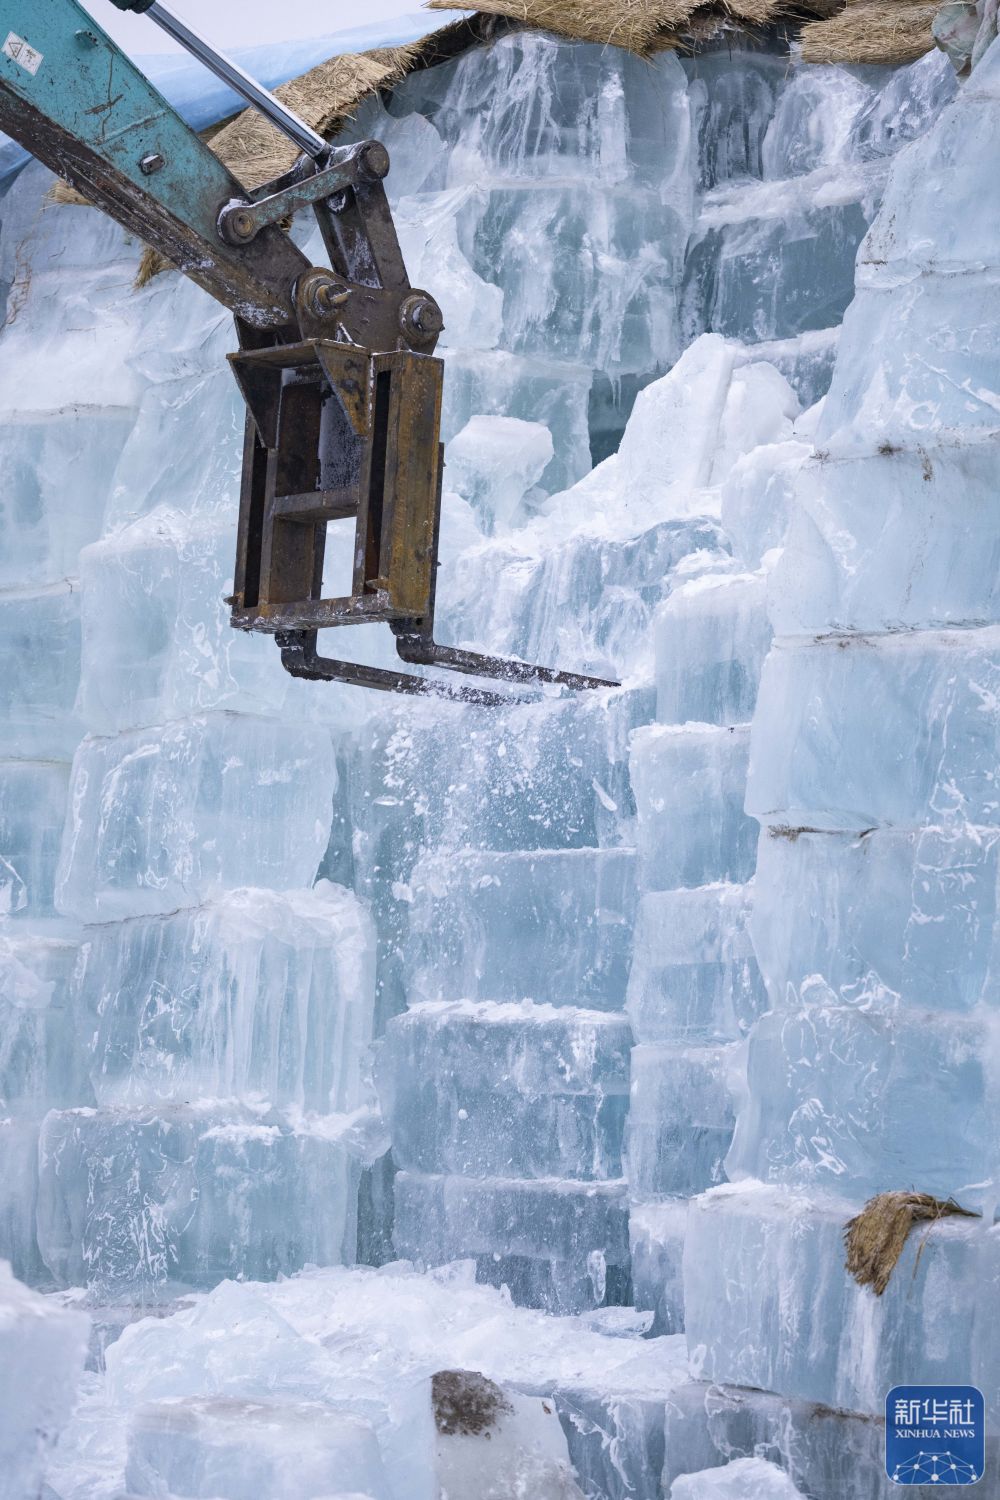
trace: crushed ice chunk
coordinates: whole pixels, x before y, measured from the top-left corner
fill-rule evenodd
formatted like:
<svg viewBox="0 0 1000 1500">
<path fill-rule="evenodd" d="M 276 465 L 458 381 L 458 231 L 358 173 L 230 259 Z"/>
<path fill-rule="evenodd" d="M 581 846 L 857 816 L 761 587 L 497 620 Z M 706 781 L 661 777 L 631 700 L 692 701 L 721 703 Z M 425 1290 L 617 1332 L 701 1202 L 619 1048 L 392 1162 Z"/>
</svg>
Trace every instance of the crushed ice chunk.
<svg viewBox="0 0 1000 1500">
<path fill-rule="evenodd" d="M 525 497 L 541 478 L 554 454 L 551 433 L 542 423 L 501 416 L 475 416 L 448 443 L 446 453 L 446 481 L 471 505 L 484 534 L 509 530 L 515 522 Z"/>
<path fill-rule="evenodd" d="M 259 1500 L 262 1495 L 281 1495 L 282 1500 L 310 1500 L 342 1490 L 345 1484 L 381 1500 L 391 1500 L 375 1433 L 367 1422 L 317 1403 L 211 1397 L 170 1399 L 137 1407 L 129 1419 L 126 1482 L 131 1493 L 144 1496 L 181 1495 L 196 1500 Z"/>
<path fill-rule="evenodd" d="M 89 1321 L 85 1313 L 61 1307 L 15 1280 L 7 1263 L 0 1261 L 0 1497 L 4 1500 L 19 1500 L 39 1492 L 46 1455 L 70 1417 L 87 1348 Z"/>
<path fill-rule="evenodd" d="M 802 1494 L 785 1471 L 762 1457 L 736 1458 L 723 1466 L 681 1476 L 675 1479 L 670 1491 L 670 1500 L 802 1500 Z"/>
</svg>

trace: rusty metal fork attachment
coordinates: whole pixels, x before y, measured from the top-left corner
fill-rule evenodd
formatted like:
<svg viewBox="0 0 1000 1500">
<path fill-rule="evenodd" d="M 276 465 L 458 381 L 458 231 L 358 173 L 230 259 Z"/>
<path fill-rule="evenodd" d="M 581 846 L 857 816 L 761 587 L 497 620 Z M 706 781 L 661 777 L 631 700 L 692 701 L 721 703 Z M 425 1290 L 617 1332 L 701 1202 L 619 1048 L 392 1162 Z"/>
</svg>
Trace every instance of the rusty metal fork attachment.
<svg viewBox="0 0 1000 1500">
<path fill-rule="evenodd" d="M 548 682 L 578 688 L 615 685 L 600 679 L 439 645 L 433 638 L 443 459 L 440 435 L 443 365 L 432 353 L 443 324 L 438 303 L 408 282 L 382 182 L 390 162 L 382 144 L 371 140 L 300 164 L 284 178 L 222 207 L 218 232 L 230 244 L 246 244 L 303 205 L 314 207 L 332 269 L 311 268 L 298 278 L 294 292 L 298 337 L 289 343 L 238 322 L 244 347 L 229 360 L 248 406 L 232 622 L 238 628 L 275 634 L 285 668 L 295 676 L 338 681 L 403 693 L 441 693 L 484 704 L 510 702 L 510 695 L 335 659 L 318 653 L 317 631 L 352 624 L 386 622 L 394 634 L 397 654 L 408 663 L 498 679 L 512 686 Z M 350 593 L 323 596 L 328 523 L 344 520 L 355 523 Z"/>
</svg>

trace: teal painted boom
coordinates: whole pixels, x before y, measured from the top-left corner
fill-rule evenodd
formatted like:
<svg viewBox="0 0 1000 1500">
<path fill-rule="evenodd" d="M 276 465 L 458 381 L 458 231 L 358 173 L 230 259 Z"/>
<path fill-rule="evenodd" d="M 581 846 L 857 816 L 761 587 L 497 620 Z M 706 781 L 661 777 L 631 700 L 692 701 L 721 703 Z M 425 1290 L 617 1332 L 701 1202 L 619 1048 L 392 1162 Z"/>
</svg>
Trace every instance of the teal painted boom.
<svg viewBox="0 0 1000 1500">
<path fill-rule="evenodd" d="M 279 228 L 267 227 L 248 246 L 229 246 L 217 232 L 218 213 L 229 201 L 247 198 L 246 191 L 76 0 L 0 0 L 0 127 L 122 225 L 152 245 L 245 322 L 264 329 L 295 325 L 293 286 L 310 263 Z"/>
</svg>

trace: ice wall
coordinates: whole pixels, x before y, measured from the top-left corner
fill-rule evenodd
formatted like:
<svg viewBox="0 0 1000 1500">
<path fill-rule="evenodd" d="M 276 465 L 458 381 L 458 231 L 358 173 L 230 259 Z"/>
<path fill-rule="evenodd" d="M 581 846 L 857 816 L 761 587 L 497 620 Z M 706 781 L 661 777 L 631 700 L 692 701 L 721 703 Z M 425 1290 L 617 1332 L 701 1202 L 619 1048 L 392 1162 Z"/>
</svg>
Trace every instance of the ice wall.
<svg viewBox="0 0 1000 1500">
<path fill-rule="evenodd" d="M 219 544 L 231 525 L 238 432 L 235 400 L 218 376 L 229 333 L 212 305 L 174 277 L 145 298 L 129 293 L 136 247 L 93 210 L 68 219 L 45 201 L 49 175 L 30 166 L 4 200 L 3 253 L 15 279 L 4 332 L 5 574 L 4 762 L 0 773 L 4 860 L 2 1118 L 4 1248 L 19 1274 L 61 1285 L 87 1283 L 101 1299 L 157 1298 L 166 1284 L 209 1284 L 235 1269 L 259 1275 L 354 1256 L 357 1188 L 364 1137 L 357 1113 L 365 1103 L 362 1062 L 373 1024 L 374 940 L 369 917 L 352 893 L 315 879 L 329 839 L 336 775 L 329 731 L 274 715 L 286 688 L 275 671 L 222 631 Z"/>
<path fill-rule="evenodd" d="M 513 872 L 521 852 L 575 850 L 572 862 L 538 861 L 539 881 L 580 882 L 582 907 L 608 859 L 595 851 L 631 845 L 626 736 L 649 715 L 647 623 L 686 557 L 729 549 L 719 530 L 719 486 L 747 448 L 789 438 L 790 393 L 775 373 L 711 342 L 690 353 L 684 374 L 639 405 L 620 452 L 576 488 L 553 499 L 545 491 L 588 467 L 587 414 L 595 379 L 648 378 L 675 359 L 696 263 L 724 282 L 738 260 L 719 215 L 743 215 L 740 244 L 761 258 L 785 207 L 816 169 L 838 184 L 829 222 L 877 194 L 882 166 L 862 139 L 880 95 L 830 74 L 829 134 L 795 157 L 800 83 L 770 54 L 648 66 L 623 55 L 517 36 L 406 83 L 377 121 L 394 155 L 393 188 L 413 276 L 427 256 L 446 311 L 449 400 L 469 400 L 449 425 L 498 417 L 457 459 L 445 514 L 455 540 L 440 592 L 457 639 L 633 676 L 636 686 L 612 698 L 543 703 L 484 720 L 455 708 L 396 711 L 286 682 L 265 643 L 232 636 L 223 618 L 238 458 L 237 404 L 221 362 L 229 331 L 208 300 L 174 276 L 126 296 L 135 250 L 100 215 L 44 203 L 45 173 L 30 167 L 4 202 L 4 276 L 13 283 L 6 331 L 7 563 L 10 662 L 3 792 L 13 974 L 29 973 L 62 1051 L 35 1035 L 36 1065 L 5 1125 L 11 1254 L 25 1273 L 123 1282 L 212 1277 L 205 1177 L 242 1132 L 257 1154 L 248 1183 L 275 1161 L 307 1182 L 316 1152 L 351 1179 L 352 1167 L 327 1128 L 306 1148 L 303 1115 L 357 1106 L 368 968 L 363 916 L 329 886 L 305 896 L 320 866 L 370 901 L 379 929 L 382 1022 L 411 990 L 400 949 L 414 864 L 439 849 L 492 851 Z M 156 1232 L 119 1248 L 99 1239 L 125 1186 L 89 1175 L 121 1131 L 160 1183 L 134 1186 Z M 801 386 L 815 362 L 817 310 L 792 324 L 754 315 L 753 329 Z M 316 1036 L 339 1038 L 348 1086 L 329 1094 L 304 1075 Z M 772 260 L 768 295 L 775 306 L 813 295 L 809 279 Z M 525 1000 L 525 987 L 494 994 L 488 954 L 476 987 L 435 1000 Z M 36 1245 L 32 1212 L 36 1132 L 50 1104 L 63 1111 L 46 1123 Z M 693 325 L 738 331 L 705 299 Z M 627 1261 L 621 1176 L 617 1191 L 616 1265 Z M 309 1244 L 326 1259 L 340 1229 L 325 1224 Z M 537 221 L 558 197 L 562 241 Z M 511 247 L 545 243 L 526 275 Z M 625 982 L 620 972 L 601 1005 L 621 1011 Z M 73 1203 L 77 1170 L 87 1173 L 89 1201 Z M 294 1251 L 274 1247 L 265 1263 L 279 1268 Z M 76 482 L 68 518 L 63 494 L 70 466 Z M 547 980 L 526 997 L 548 1005 Z M 830 230 L 848 261 L 854 243 Z M 501 568 L 509 587 L 483 588 Z"/>
<path fill-rule="evenodd" d="M 831 1286 L 839 1213 L 803 1197 L 804 1064 L 822 1055 L 835 1111 L 844 1023 L 867 1079 L 896 1066 L 876 1107 L 906 1088 L 906 1067 L 850 967 L 809 988 L 829 954 L 807 903 L 818 886 L 833 903 L 826 930 L 856 919 L 859 949 L 876 938 L 855 866 L 859 832 L 889 823 L 870 888 L 907 925 L 909 850 L 939 861 L 942 896 L 965 876 L 971 839 L 989 876 L 988 749 L 967 770 L 979 820 L 919 817 L 947 785 L 911 762 L 893 779 L 873 752 L 834 776 L 823 760 L 833 736 L 858 745 L 890 651 L 911 652 L 889 739 L 929 706 L 974 745 L 989 692 L 988 633 L 980 631 L 981 697 L 953 698 L 943 656 L 965 615 L 913 619 L 954 577 L 927 557 L 908 592 L 906 516 L 925 461 L 964 505 L 978 450 L 941 439 L 940 449 L 836 450 L 862 404 L 864 332 L 840 354 L 834 391 L 820 415 L 861 241 L 899 147 L 925 132 L 955 87 L 943 58 L 898 73 L 795 67 L 778 45 L 640 63 L 622 54 L 525 34 L 412 77 L 354 127 L 385 137 L 394 161 L 389 183 L 412 279 L 432 287 L 445 309 L 447 470 L 440 584 L 441 635 L 457 642 L 622 679 L 620 691 L 537 698 L 491 713 L 452 702 L 397 703 L 286 678 L 271 644 L 227 627 L 242 415 L 224 360 L 229 320 L 177 275 L 131 290 L 139 248 L 95 212 L 47 202 L 48 174 L 29 166 L 0 204 L 0 279 L 12 286 L 0 346 L 3 561 L 5 759 L 0 762 L 1 1249 L 29 1281 L 86 1288 L 100 1352 L 141 1309 L 236 1276 L 265 1282 L 310 1262 L 471 1262 L 475 1277 L 561 1319 L 514 1321 L 544 1352 L 534 1370 L 488 1367 L 536 1393 L 553 1391 L 588 1500 L 660 1495 L 662 1481 L 767 1447 L 821 1500 L 842 1496 L 843 1451 L 877 1472 L 868 1430 L 848 1423 L 835 1444 L 808 1426 L 840 1364 L 805 1373 L 785 1359 L 762 1300 L 738 1324 L 716 1290 L 723 1275 L 754 1289 L 761 1242 L 776 1267 L 813 1232 L 802 1296 Z M 128 1483 L 193 1485 L 190 1454 L 233 1451 L 229 1408 L 158 1409 L 172 1400 L 284 1401 L 245 1484 L 266 1489 L 296 1433 L 324 1473 L 340 1450 L 308 1403 L 342 1400 L 292 1338 L 287 1383 L 240 1368 L 247 1318 L 272 1350 L 268 1292 L 224 1287 L 198 1313 L 237 1384 L 203 1385 L 200 1355 L 180 1362 L 181 1385 L 150 1388 L 151 1413 L 95 1375 L 54 1485 L 60 1500 L 125 1485 L 124 1420 L 136 1455 Z M 904 621 L 939 633 L 866 653 L 795 644 L 824 630 L 888 631 L 869 617 L 882 532 L 848 467 L 866 462 L 894 475 L 891 545 Z M 888 989 L 899 966 L 935 993 L 938 1068 L 960 1055 L 976 1099 L 989 1017 L 963 995 L 921 926 L 902 960 L 865 956 Z M 413 1500 L 385 1474 L 403 1420 L 385 1380 L 342 1428 L 357 1479 L 388 1500 Z M 671 1378 L 597 1378 L 608 1348 L 688 1319 L 694 1373 L 684 1381 L 671 1337 L 648 1345 Z M 425 1323 L 450 1297 L 494 1326 L 502 1298 L 468 1285 L 468 1272 L 405 1279 L 385 1316 L 426 1292 Z M 537 1330 L 597 1338 L 575 1385 Z M 852 1113 L 849 1193 L 878 1178 L 879 1157 Z M 883 323 L 894 370 L 910 371 L 903 330 L 925 324 L 903 301 Z M 867 1303 L 843 1310 L 844 1363 L 871 1350 Z M 814 746 L 809 674 L 822 662 L 817 697 L 846 714 Z M 988 563 L 955 523 L 951 545 L 988 592 Z M 367 627 L 337 647 L 383 663 L 390 645 Z M 151 1365 L 155 1383 L 190 1327 L 175 1314 Z M 788 1037 L 802 1054 L 783 1094 L 768 1086 Z M 460 1354 L 432 1327 L 420 1375 Z M 756 824 L 742 810 L 750 765 L 752 810 L 769 824 L 755 887 Z M 701 1376 L 774 1394 L 708 1397 Z M 765 579 L 792 515 L 793 534 L 765 607 Z M 835 838 L 844 863 L 832 888 L 819 852 Z M 988 974 L 992 942 L 969 916 L 981 970 Z M 973 1243 L 957 1230 L 948 1242 L 958 1276 Z M 747 1172 L 773 1180 L 760 1188 L 708 1187 Z M 363 1342 L 359 1320 L 313 1329 Z M 460 1351 L 487 1369 L 488 1333 Z M 324 1306 L 323 1276 L 294 1283 Z M 795 1468 L 783 1441 L 805 1431 Z M 959 283 L 936 272 L 939 300 Z"/>
<path fill-rule="evenodd" d="M 616 449 L 636 391 L 670 366 L 695 335 L 710 330 L 750 343 L 764 342 L 807 406 L 826 388 L 840 319 L 853 291 L 853 254 L 879 198 L 888 155 L 924 125 L 955 84 L 940 67 L 922 67 L 901 86 L 888 70 L 792 69 L 780 44 L 755 50 L 732 37 L 692 61 L 665 54 L 649 62 L 618 51 L 523 34 L 406 80 L 387 103 L 365 105 L 349 135 L 379 134 L 394 156 L 389 185 L 412 278 L 434 284 L 445 314 L 445 437 L 452 438 L 473 414 L 496 413 L 545 423 L 555 446 L 542 486 L 552 493 Z"/>
<path fill-rule="evenodd" d="M 537 210 L 541 189 L 580 179 L 582 155 L 601 193 L 576 192 L 595 212 L 583 244 L 605 243 L 607 197 L 649 204 L 651 163 L 660 149 L 659 192 L 677 206 L 677 150 L 688 152 L 689 247 L 667 308 L 690 336 L 705 326 L 750 337 L 751 346 L 698 338 L 671 375 L 642 390 L 617 452 L 570 490 L 545 498 L 544 451 L 525 427 L 461 432 L 446 513 L 462 525 L 467 546 L 441 570 L 443 631 L 456 641 L 627 678 L 627 693 L 498 714 L 491 726 L 435 711 L 432 725 L 411 712 L 368 729 L 349 817 L 381 923 L 383 1005 L 408 1012 L 390 1023 L 378 1076 L 398 1162 L 395 1249 L 426 1263 L 473 1255 L 482 1277 L 512 1286 L 515 1296 L 561 1311 L 629 1296 L 629 1261 L 664 1327 L 680 1327 L 679 1295 L 663 1289 L 678 1269 L 684 1198 L 719 1177 L 733 1122 L 725 1068 L 758 995 L 737 891 L 689 895 L 701 886 L 746 881 L 753 869 L 752 824 L 741 815 L 747 725 L 766 634 L 759 569 L 775 494 L 761 502 L 745 454 L 771 444 L 791 470 L 809 449 L 792 432 L 802 401 L 821 391 L 841 309 L 829 310 L 830 266 L 843 264 L 846 300 L 855 241 L 844 226 L 872 209 L 898 136 L 919 129 L 950 82 L 942 70 L 916 70 L 905 127 L 895 80 L 847 80 L 835 71 L 786 80 L 776 56 L 703 59 L 688 76 L 671 57 L 655 64 L 678 131 L 677 90 L 685 89 L 688 124 L 666 154 L 646 137 L 664 129 L 662 105 L 649 112 L 650 69 L 588 51 L 537 39 L 515 39 L 403 87 L 390 105 L 400 144 L 430 121 L 457 147 L 398 207 L 404 222 L 437 222 L 441 191 L 467 173 L 458 243 L 478 247 L 500 184 L 513 222 Z M 534 255 L 531 290 L 508 263 L 512 237 L 491 263 L 471 261 L 503 294 L 503 320 L 490 324 L 482 287 L 475 329 L 498 326 L 499 347 L 475 354 L 484 373 L 526 354 L 528 314 L 556 323 L 573 255 Z M 631 929 L 638 885 L 644 934 L 632 995 L 641 1050 L 634 1055 L 632 1158 L 623 1157 L 621 1031 L 606 1015 L 625 1006 L 624 972 L 607 962 L 607 933 Z M 664 738 L 659 762 L 627 737 L 652 715 L 654 613 L 677 586 L 703 618 L 701 647 L 688 640 L 684 602 L 677 607 L 679 639 L 664 646 L 661 719 L 708 726 Z M 657 994 L 672 993 L 673 976 L 642 978 L 641 963 L 692 973 L 715 962 L 720 972 L 719 1016 L 657 1015 Z M 707 294 L 709 267 L 715 284 L 741 277 L 781 315 L 760 311 L 738 329 Z M 793 202 L 825 203 L 797 242 L 811 269 L 769 253 Z M 650 349 L 625 340 L 590 380 L 649 380 Z M 599 320 L 618 280 L 643 268 L 609 253 L 589 317 Z M 671 899 L 688 914 L 670 959 L 651 954 Z M 453 327 L 444 283 L 446 369 L 467 366 L 464 314 Z M 501 453 L 536 482 L 519 507 L 500 493 Z M 474 78 L 488 103 L 458 139 L 452 106 L 467 105 Z M 809 151 L 792 148 L 815 104 L 819 89 L 825 110 Z M 601 114 L 585 70 L 597 68 L 618 113 Z M 638 844 L 638 873 L 621 896 L 622 852 Z M 741 563 L 720 523 L 726 509 L 741 532 Z M 378 810 L 375 786 L 389 768 L 391 811 Z M 601 1064 L 580 1078 L 574 1058 L 582 1047 Z M 717 798 L 726 809 L 708 832 L 699 825 Z M 679 669 L 686 650 L 702 650 L 696 675 Z M 555 455 L 566 451 L 566 429 L 551 421 Z M 624 1236 L 627 1200 L 632 1199 L 632 1257 Z M 665 297 L 658 260 L 644 271 Z M 577 364 L 599 346 L 575 344 Z M 399 826 L 400 805 L 418 815 Z M 734 983 L 747 997 L 721 998 Z"/>
<path fill-rule="evenodd" d="M 983 524 L 994 496 L 998 448 L 995 335 L 996 250 L 982 228 L 996 214 L 997 183 L 986 163 L 1000 118 L 1000 50 L 994 43 L 955 103 L 894 164 L 881 210 L 858 253 L 857 284 L 811 454 L 797 471 L 787 544 L 769 579 L 769 611 L 776 638 L 765 665 L 753 724 L 747 807 L 762 823 L 751 928 L 771 1007 L 749 1032 L 746 1084 L 727 1170 L 734 1183 L 705 1194 L 691 1209 L 685 1260 L 687 1331 L 694 1365 L 708 1381 L 782 1393 L 759 1402 L 758 1430 L 784 1406 L 792 1446 L 808 1446 L 808 1414 L 787 1407 L 788 1396 L 852 1413 L 857 1448 L 894 1379 L 937 1382 L 958 1371 L 996 1403 L 1000 1377 L 984 1289 L 996 1284 L 997 1038 L 993 960 L 996 922 L 995 738 L 996 586 Z M 949 1198 L 980 1214 L 913 1236 L 883 1298 L 856 1286 L 842 1269 L 841 1225 L 871 1194 L 906 1186 Z M 721 1405 L 757 1407 L 760 1398 L 733 1391 Z M 854 1493 L 880 1493 L 876 1469 Z M 701 1412 L 715 1399 L 701 1387 Z"/>
</svg>

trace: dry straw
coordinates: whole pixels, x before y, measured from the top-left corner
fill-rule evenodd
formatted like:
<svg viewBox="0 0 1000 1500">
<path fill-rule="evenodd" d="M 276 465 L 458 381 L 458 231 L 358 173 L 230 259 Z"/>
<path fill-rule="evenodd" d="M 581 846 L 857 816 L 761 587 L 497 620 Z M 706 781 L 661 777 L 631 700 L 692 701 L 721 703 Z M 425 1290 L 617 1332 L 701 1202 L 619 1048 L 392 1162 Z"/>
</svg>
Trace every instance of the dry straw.
<svg viewBox="0 0 1000 1500">
<path fill-rule="evenodd" d="M 728 22 L 743 26 L 760 27 L 787 17 L 827 16 L 842 0 L 714 0 L 714 4 L 697 0 L 593 0 L 428 0 L 428 10 L 466 9 L 503 18 L 518 26 L 544 30 L 568 39 L 621 47 L 641 56 L 651 56 L 660 51 L 681 47 L 708 23 Z"/>
<path fill-rule="evenodd" d="M 802 58 L 811 63 L 871 64 L 906 64 L 918 59 L 935 46 L 931 25 L 941 0 L 929 3 L 925 0 L 848 0 L 846 6 L 831 18 L 806 24 L 801 30 Z"/>
<path fill-rule="evenodd" d="M 320 135 L 331 136 L 369 94 L 395 84 L 411 70 L 414 48 L 401 47 L 333 57 L 273 92 Z M 255 110 L 248 110 L 235 117 L 220 131 L 213 144 L 213 150 L 246 188 L 255 188 L 287 172 L 297 158 L 297 147 Z"/>
<path fill-rule="evenodd" d="M 974 1213 L 959 1206 L 953 1199 L 941 1200 L 928 1194 L 903 1191 L 891 1191 L 877 1195 L 867 1202 L 861 1212 L 846 1224 L 844 1234 L 848 1270 L 860 1286 L 870 1286 L 878 1297 L 884 1293 L 904 1248 L 911 1229 L 919 1223 L 933 1224 L 947 1217 L 980 1217 Z"/>
<path fill-rule="evenodd" d="M 626 0 L 622 3 L 609 4 L 604 0 L 482 0 L 457 0 L 457 7 L 449 0 L 429 0 L 428 9 L 465 9 L 504 18 L 519 25 L 545 30 L 567 39 L 616 46 L 647 57 L 661 49 L 663 35 L 686 25 L 698 7 L 689 0 Z"/>
</svg>

